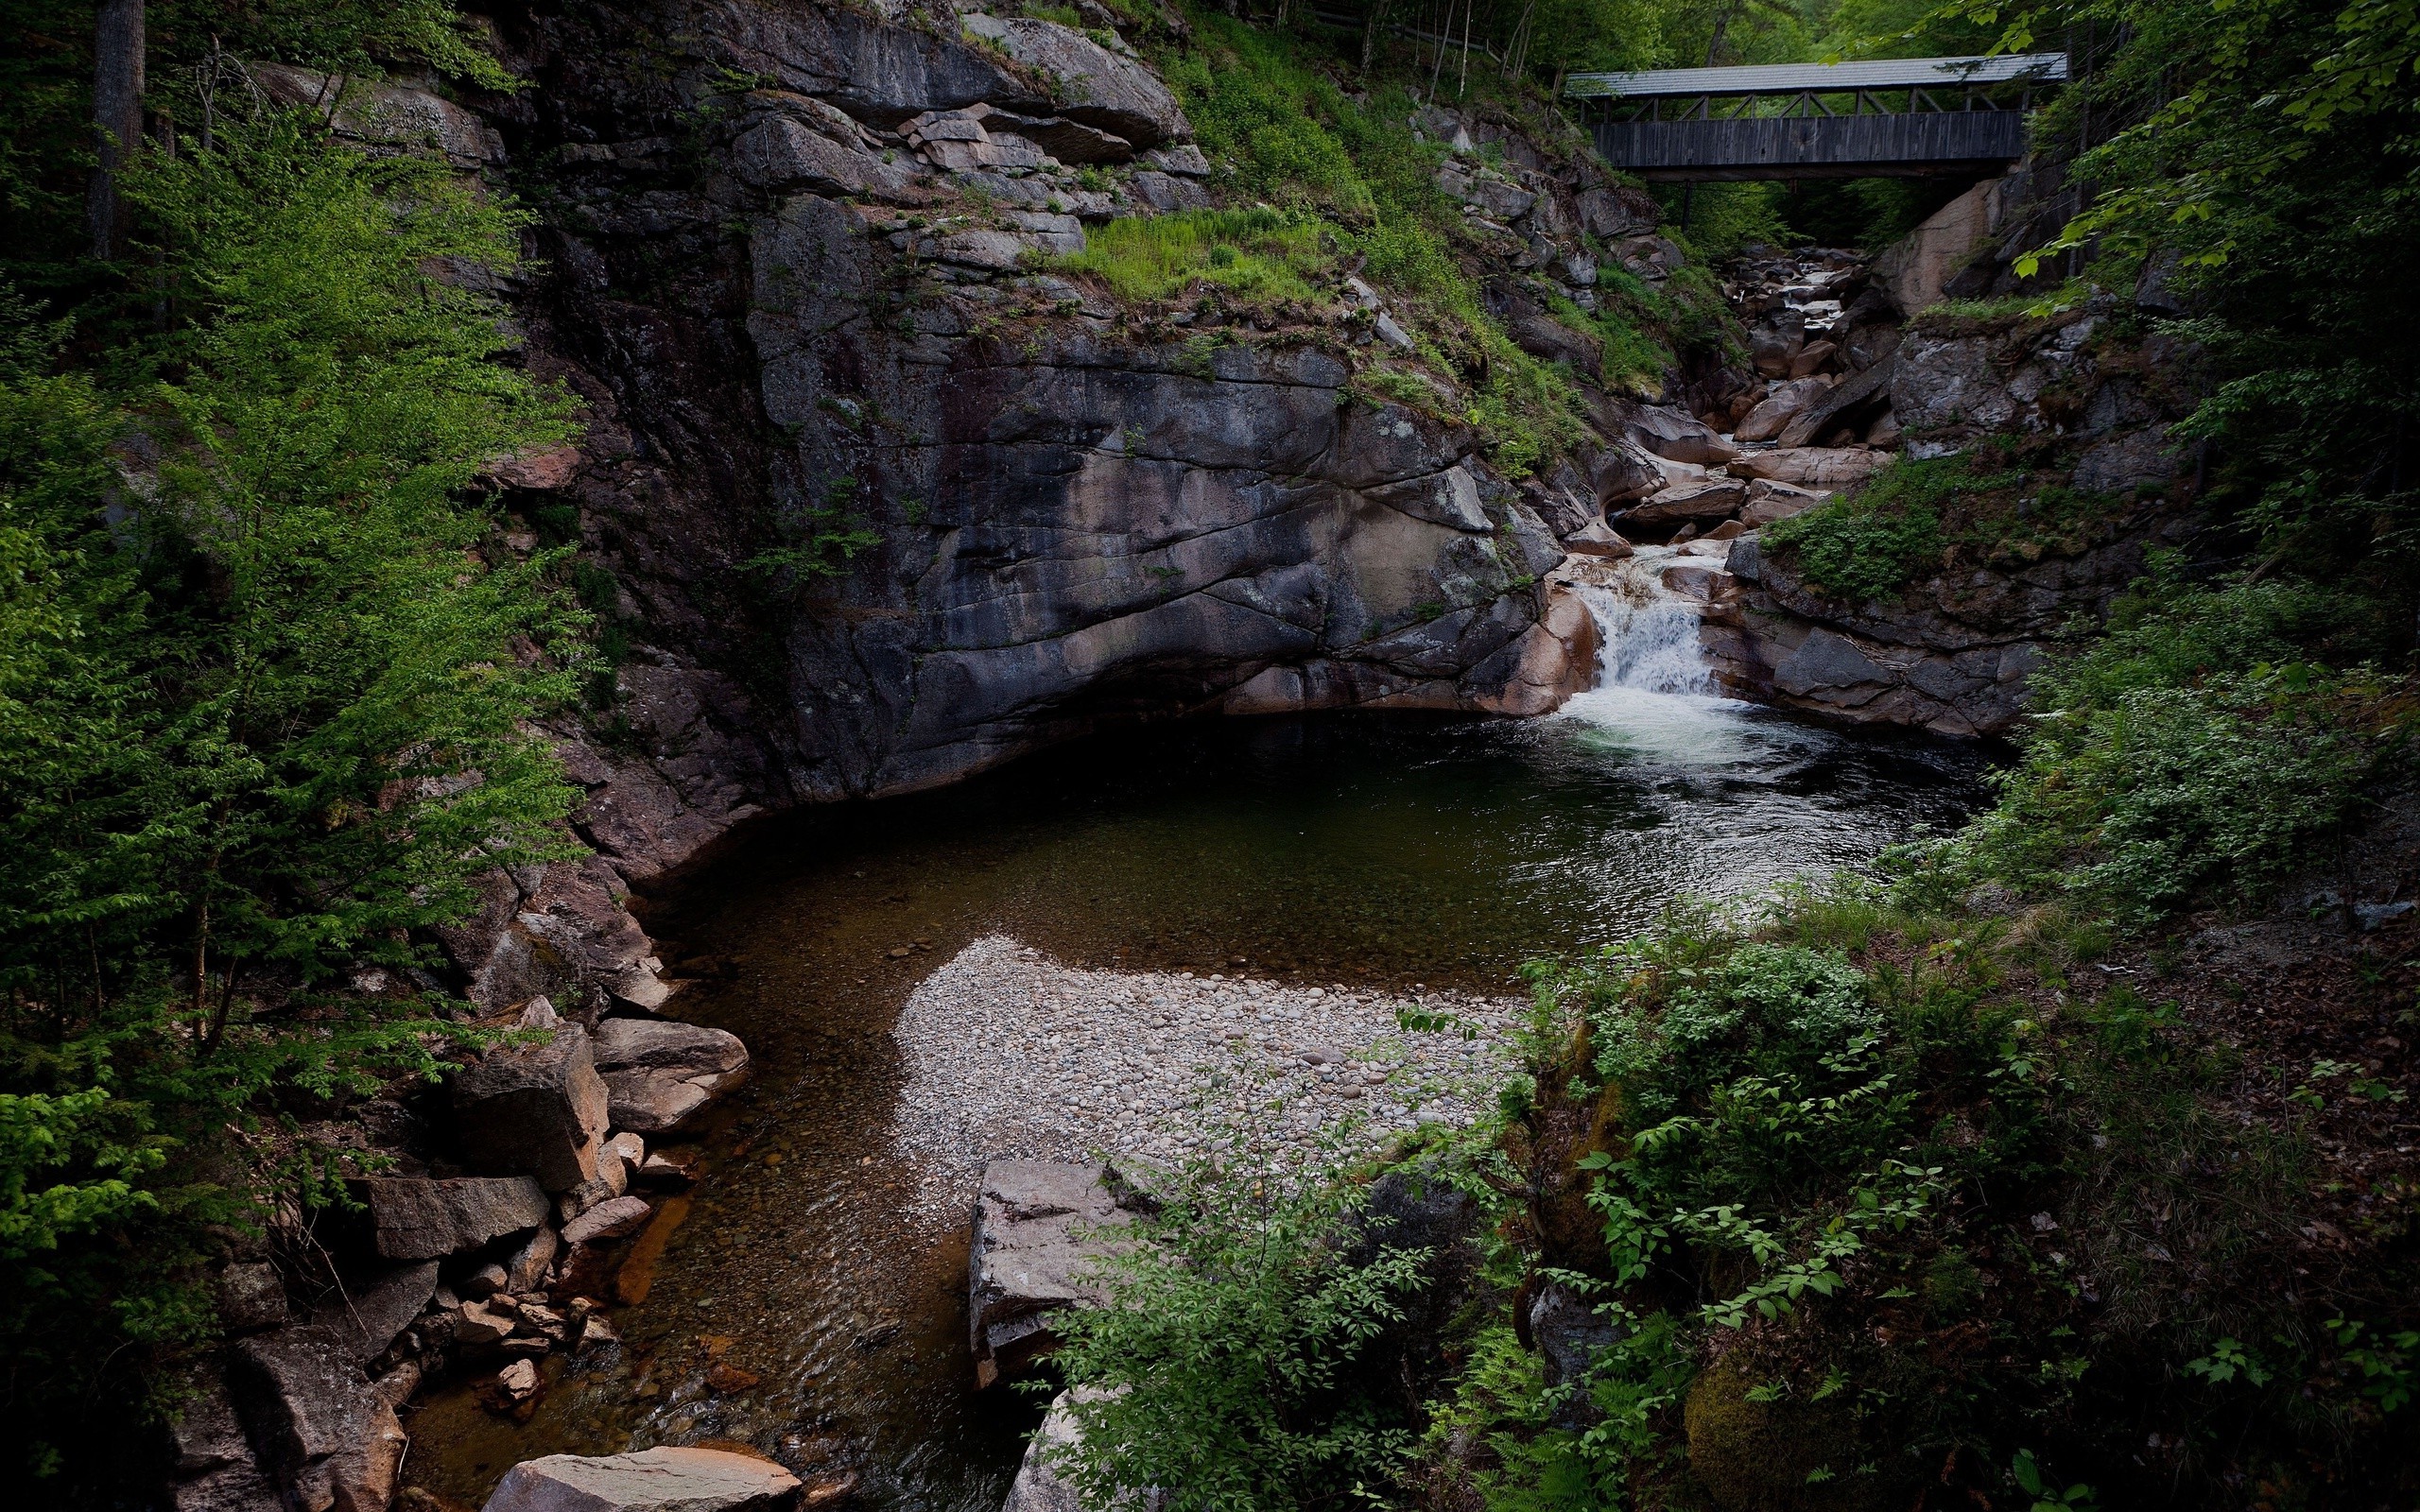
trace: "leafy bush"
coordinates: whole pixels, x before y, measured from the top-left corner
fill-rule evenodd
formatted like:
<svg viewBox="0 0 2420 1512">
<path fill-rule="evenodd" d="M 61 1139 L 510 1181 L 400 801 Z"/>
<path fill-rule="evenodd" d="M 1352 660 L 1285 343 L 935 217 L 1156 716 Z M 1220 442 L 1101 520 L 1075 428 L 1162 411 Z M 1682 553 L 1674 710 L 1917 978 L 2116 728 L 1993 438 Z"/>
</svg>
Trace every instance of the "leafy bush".
<svg viewBox="0 0 2420 1512">
<path fill-rule="evenodd" d="M 1958 843 L 1965 863 L 2002 881 L 2107 909 L 2122 923 L 2139 928 L 2212 890 L 2237 901 L 2256 901 L 2353 813 L 2363 782 L 2402 747 L 2411 723 L 2402 681 L 2304 660 L 2305 651 L 2331 641 L 2353 651 L 2362 645 L 2360 600 L 2307 585 L 2247 582 L 2211 589 L 2181 583 L 2170 561 L 2120 610 L 2107 638 L 2037 678 L 2034 694 L 2044 709 L 2028 731 L 2023 762 L 2001 776 L 2002 799 Z"/>
<path fill-rule="evenodd" d="M 1162 1487 L 1171 1512 L 1255 1512 L 1335 1504 L 1373 1497 L 1411 1452 L 1412 1431 L 1363 1367 L 1363 1353 L 1385 1329 L 1405 1317 L 1404 1298 L 1424 1286 L 1426 1251 L 1387 1245 L 1384 1229 L 1370 1235 L 1366 1186 L 1333 1181 L 1298 1188 L 1294 1172 L 1219 1173 L 1204 1164 L 1183 1179 L 1157 1218 L 1139 1227 L 1135 1243 L 1103 1264 L 1107 1304 L 1066 1315 L 1064 1348 L 1052 1357 L 1068 1385 L 1080 1436 L 1057 1468 L 1096 1506 L 1107 1506 L 1126 1487 Z"/>
<path fill-rule="evenodd" d="M 1990 507 L 1984 501 L 2028 483 L 2024 471 L 1986 471 L 1997 465 L 1984 447 L 1973 452 L 1942 458 L 1894 461 L 1862 487 L 1766 528 L 1768 547 L 1797 566 L 1811 587 L 1851 604 L 1892 600 L 1927 572 L 1940 568 L 1951 544 L 1963 541 L 1992 551 L 2011 534 L 2013 509 Z"/>
</svg>

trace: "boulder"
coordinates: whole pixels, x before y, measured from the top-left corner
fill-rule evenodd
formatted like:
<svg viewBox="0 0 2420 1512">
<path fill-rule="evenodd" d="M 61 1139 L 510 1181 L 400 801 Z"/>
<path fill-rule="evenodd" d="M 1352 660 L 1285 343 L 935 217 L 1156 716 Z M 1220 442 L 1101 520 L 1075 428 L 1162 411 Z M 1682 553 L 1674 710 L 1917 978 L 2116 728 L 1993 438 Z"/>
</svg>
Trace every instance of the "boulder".
<svg viewBox="0 0 2420 1512">
<path fill-rule="evenodd" d="M 609 1091 L 612 1125 L 648 1136 L 673 1131 L 697 1115 L 716 1097 L 744 1078 L 749 1062 L 747 1048 L 736 1037 L 719 1029 L 665 1021 L 614 1019 L 600 1024 L 596 1039 L 596 1060 Z"/>
<path fill-rule="evenodd" d="M 356 1362 L 366 1365 L 383 1353 L 426 1307 L 436 1289 L 439 1268 L 435 1259 L 394 1267 L 315 1309 L 312 1323 L 348 1340 Z"/>
<path fill-rule="evenodd" d="M 355 1337 L 334 1328 L 290 1328 L 243 1340 L 231 1350 L 226 1376 L 231 1396 L 294 1512 L 387 1512 L 406 1440 L 393 1409 L 361 1372 Z"/>
<path fill-rule="evenodd" d="M 285 1512 L 277 1486 L 260 1469 L 216 1365 L 199 1366 L 190 1381 L 178 1416 L 170 1427 L 173 1460 L 166 1503 L 177 1512 Z"/>
<path fill-rule="evenodd" d="M 282 1278 L 272 1263 L 262 1261 L 232 1263 L 218 1275 L 215 1290 L 216 1307 L 221 1325 L 232 1332 L 274 1326 L 287 1320 L 288 1305 Z"/>
<path fill-rule="evenodd" d="M 1805 486 L 1838 490 L 1861 484 L 1892 460 L 1888 454 L 1857 449 L 1787 448 L 1747 455 L 1727 465 L 1732 476 L 1746 479 L 1761 478 Z"/>
<path fill-rule="evenodd" d="M 1782 448 L 1797 448 L 1812 443 L 1843 425 L 1861 426 L 1871 416 L 1888 409 L 1893 363 L 1888 357 L 1817 394 L 1777 434 Z"/>
<path fill-rule="evenodd" d="M 1747 485 L 1736 479 L 1716 477 L 1695 484 L 1686 484 L 1657 493 L 1622 514 L 1625 524 L 1658 525 L 1685 521 L 1701 521 L 1726 518 L 1740 510 L 1747 499 Z"/>
<path fill-rule="evenodd" d="M 1659 576 L 1665 590 L 1680 598 L 1700 602 L 1712 602 L 1728 596 L 1734 590 L 1734 583 L 1729 575 L 1712 562 L 1694 562 L 1683 561 L 1664 567 Z"/>
<path fill-rule="evenodd" d="M 652 1211 L 652 1206 L 644 1197 L 619 1196 L 599 1204 L 572 1220 L 562 1230 L 562 1243 L 574 1246 L 603 1242 L 623 1237 L 645 1226 Z"/>
<path fill-rule="evenodd" d="M 1762 441 L 1773 439 L 1832 387 L 1826 379 L 1806 376 L 1777 385 L 1737 424 L 1734 438 L 1739 441 Z"/>
<path fill-rule="evenodd" d="M 619 1163 L 624 1171 L 626 1191 L 628 1178 L 641 1168 L 646 1159 L 645 1142 L 638 1134 L 625 1130 L 614 1134 L 605 1142 L 600 1154 L 600 1160 Z"/>
<path fill-rule="evenodd" d="M 1830 497 L 1828 490 L 1809 490 L 1767 479 L 1758 479 L 1750 483 L 1747 505 L 1740 517 L 1741 523 L 1753 529 L 1794 516 Z"/>
<path fill-rule="evenodd" d="M 1810 342 L 1792 359 L 1788 376 L 1792 380 L 1803 379 L 1819 372 L 1839 349 L 1834 342 L 1827 340 Z"/>
<path fill-rule="evenodd" d="M 1619 1324 L 1601 1314 L 1582 1296 L 1562 1282 L 1547 1282 L 1532 1297 L 1528 1311 L 1529 1334 L 1542 1359 L 1546 1383 L 1550 1387 L 1586 1379 L 1598 1356 L 1619 1341 L 1625 1332 Z"/>
<path fill-rule="evenodd" d="M 1065 1307 L 1098 1302 L 1099 1294 L 1083 1275 L 1117 1246 L 1109 1230 L 1124 1215 L 1104 1165 L 1014 1160 L 993 1161 L 985 1167 L 976 1207 L 969 1263 L 970 1338 L 979 1386 L 1020 1373 L 1059 1342 L 1050 1328 L 1050 1314 Z"/>
<path fill-rule="evenodd" d="M 566 1024 L 537 1043 L 499 1045 L 454 1076 L 450 1092 L 461 1143 L 475 1168 L 496 1173 L 524 1173 L 535 1177 L 547 1192 L 562 1192 L 598 1178 L 597 1152 L 607 1129 L 608 1090 L 597 1072 L 588 1034 L 576 1024 Z"/>
<path fill-rule="evenodd" d="M 763 121 L 740 135 L 732 145 L 732 168 L 747 183 L 775 193 L 804 192 L 829 196 L 851 195 L 895 200 L 912 194 L 916 175 L 907 166 L 837 142 L 794 119 L 776 117 Z"/>
<path fill-rule="evenodd" d="M 1787 378 L 1793 363 L 1805 346 L 1806 317 L 1802 311 L 1785 308 L 1768 313 L 1749 332 L 1753 363 L 1759 373 L 1770 378 Z"/>
<path fill-rule="evenodd" d="M 786 1505 L 800 1487 L 800 1480 L 776 1463 L 754 1455 L 718 1449 L 659 1447 L 635 1452 L 605 1456 L 552 1455 L 522 1462 L 509 1469 L 485 1504 L 483 1512 L 761 1512 Z"/>
<path fill-rule="evenodd" d="M 1667 486 L 1665 474 L 1647 455 L 1624 440 L 1606 446 L 1588 458 L 1588 481 L 1600 508 L 1642 498 Z"/>
<path fill-rule="evenodd" d="M 1601 520 L 1597 520 L 1563 538 L 1564 545 L 1572 553 L 1612 559 L 1628 558 L 1634 554 L 1634 547 Z"/>
<path fill-rule="evenodd" d="M 326 74 L 288 64 L 264 62 L 250 65 L 248 72 L 266 98 L 278 106 L 302 106 L 318 112 L 337 136 L 387 147 L 433 151 L 458 168 L 473 170 L 503 163 L 506 154 L 501 135 L 475 112 L 423 89 Z"/>
<path fill-rule="evenodd" d="M 2010 180 L 2004 177 L 1979 183 L 1945 205 L 1875 259 L 1872 269 L 1874 285 L 1885 289 L 1903 316 L 1911 316 L 1942 300 L 1947 282 L 1987 243 L 2001 218 L 2001 208 Z"/>
<path fill-rule="evenodd" d="M 996 43 L 1013 60 L 1051 81 L 1057 115 L 1101 129 L 1143 149 L 1191 138 L 1191 129 L 1173 94 L 1143 63 L 1113 52 L 1076 29 L 1048 21 L 1021 17 L 999 19 L 978 13 L 960 19 L 967 31 Z"/>
<path fill-rule="evenodd" d="M 1700 420 L 1677 410 L 1660 406 L 1642 406 L 1627 421 L 1628 437 L 1644 450 L 1670 460 L 1699 465 L 1720 464 L 1741 455 L 1738 449 Z"/>
<path fill-rule="evenodd" d="M 1804 696 L 1822 691 L 1848 689 L 1870 684 L 1886 684 L 1897 681 L 1895 674 L 1871 658 L 1855 641 L 1828 629 L 1817 628 L 1774 669 L 1774 683 L 1786 692 Z"/>
<path fill-rule="evenodd" d="M 534 1178 L 525 1177 L 444 1178 L 372 1177 L 351 1181 L 350 1191 L 365 1206 L 372 1246 L 381 1258 L 403 1261 L 429 1260 L 475 1249 L 497 1238 L 541 1227 L 550 1214 L 546 1194 Z"/>
<path fill-rule="evenodd" d="M 542 1227 L 532 1232 L 527 1241 L 504 1263 L 505 1277 L 502 1289 L 517 1294 L 539 1290 L 560 1248 L 560 1242 L 554 1228 Z"/>
<path fill-rule="evenodd" d="M 1002 1512 L 1088 1512 L 1077 1488 L 1061 1478 L 1051 1462 L 1064 1455 L 1080 1438 L 1080 1429 L 1071 1406 L 1079 1399 L 1075 1391 L 1063 1391 L 1053 1399 L 1044 1420 L 1028 1444 L 1019 1470 L 1002 1505 Z"/>
<path fill-rule="evenodd" d="M 1602 366 L 1602 343 L 1596 338 L 1577 332 L 1543 313 L 1527 313 L 1514 316 L 1508 323 L 1509 332 L 1517 347 L 1545 362 L 1565 362 L 1576 374 L 1594 380 Z"/>
</svg>

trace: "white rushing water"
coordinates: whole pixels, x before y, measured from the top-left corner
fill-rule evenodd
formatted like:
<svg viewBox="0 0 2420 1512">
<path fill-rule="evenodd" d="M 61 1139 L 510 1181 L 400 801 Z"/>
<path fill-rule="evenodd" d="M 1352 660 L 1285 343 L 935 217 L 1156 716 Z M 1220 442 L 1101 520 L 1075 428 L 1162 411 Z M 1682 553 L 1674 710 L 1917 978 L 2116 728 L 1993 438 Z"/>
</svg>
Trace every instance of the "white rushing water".
<svg viewBox="0 0 2420 1512">
<path fill-rule="evenodd" d="M 1720 563 L 1674 547 L 1641 545 L 1631 558 L 1610 564 L 1605 581 L 1580 590 L 1597 621 L 1600 644 L 1597 685 L 1567 701 L 1562 715 L 1587 728 L 1587 739 L 1614 753 L 1654 764 L 1696 767 L 1755 765 L 1789 750 L 1803 753 L 1814 732 L 1776 721 L 1756 706 L 1721 696 L 1701 642 L 1699 606 L 1666 588 L 1661 574 L 1677 559 Z"/>
</svg>

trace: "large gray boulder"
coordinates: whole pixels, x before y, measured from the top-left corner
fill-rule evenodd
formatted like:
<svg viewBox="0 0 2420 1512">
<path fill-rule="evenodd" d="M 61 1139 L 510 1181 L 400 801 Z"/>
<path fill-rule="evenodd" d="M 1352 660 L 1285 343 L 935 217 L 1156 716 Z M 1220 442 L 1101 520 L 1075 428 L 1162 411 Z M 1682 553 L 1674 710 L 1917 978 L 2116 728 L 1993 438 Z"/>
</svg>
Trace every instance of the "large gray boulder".
<svg viewBox="0 0 2420 1512">
<path fill-rule="evenodd" d="M 1762 478 L 1808 488 L 1841 489 L 1862 484 L 1892 460 L 1890 454 L 1858 449 L 1781 448 L 1744 455 L 1728 464 L 1728 472 L 1737 478 Z"/>
<path fill-rule="evenodd" d="M 986 101 L 1012 110 L 1045 112 L 1048 103 L 1038 90 L 970 41 L 941 37 L 925 27 L 890 25 L 843 6 L 769 6 L 728 0 L 708 9 L 702 26 L 727 67 L 777 79 L 785 88 L 825 99 L 855 117 L 889 127 L 920 112 Z"/>
<path fill-rule="evenodd" d="M 744 180 L 768 191 L 864 196 L 892 199 L 910 195 L 916 180 L 911 170 L 819 133 L 795 119 L 774 115 L 746 131 L 735 140 L 732 148 L 734 167 Z"/>
<path fill-rule="evenodd" d="M 1827 378 L 1806 377 L 1780 383 L 1739 421 L 1734 433 L 1737 441 L 1765 441 L 1774 439 L 1832 386 Z"/>
<path fill-rule="evenodd" d="M 608 1091 L 596 1067 L 587 1032 L 573 1023 L 555 1029 L 547 1039 L 534 1043 L 499 1045 L 455 1075 L 450 1091 L 463 1150 L 476 1168 L 498 1173 L 527 1173 L 548 1192 L 562 1192 L 597 1178 L 598 1150 L 607 1130 Z"/>
<path fill-rule="evenodd" d="M 177 1512 L 285 1512 L 277 1486 L 260 1469 L 216 1364 L 197 1369 L 178 1416 L 170 1428 L 173 1461 L 166 1503 Z"/>
<path fill-rule="evenodd" d="M 500 1237 L 535 1228 L 545 1223 L 552 1210 L 545 1194 L 532 1177 L 456 1178 L 370 1177 L 350 1182 L 350 1191 L 364 1205 L 371 1244 L 380 1258 L 400 1261 L 427 1261 L 474 1249 Z"/>
<path fill-rule="evenodd" d="M 977 13 L 962 19 L 967 30 L 997 43 L 1017 62 L 1050 80 L 1058 115 L 1112 133 L 1141 149 L 1191 137 L 1191 129 L 1172 93 L 1141 61 L 1118 55 L 1079 31 L 1050 21 L 1021 17 L 998 19 Z"/>
<path fill-rule="evenodd" d="M 244 1339 L 231 1350 L 226 1379 L 231 1396 L 294 1512 L 387 1512 L 406 1440 L 391 1405 L 362 1374 L 354 1337 L 333 1328 L 301 1327 Z"/>
<path fill-rule="evenodd" d="M 976 1207 L 969 1261 L 970 1340 L 980 1386 L 1020 1374 L 1060 1342 L 1049 1325 L 1052 1314 L 1067 1307 L 1099 1302 L 1098 1287 L 1088 1273 L 1119 1245 L 1115 1228 L 1134 1213 L 1123 1208 L 1105 1165 L 1013 1160 L 990 1162 L 984 1171 Z"/>
<path fill-rule="evenodd" d="M 766 1512 L 788 1503 L 802 1485 L 798 1478 L 773 1461 L 725 1450 L 660 1446 L 632 1453 L 593 1457 L 560 1454 L 521 1462 L 508 1470 L 486 1503 L 483 1512 Z"/>
<path fill-rule="evenodd" d="M 750 1054 L 738 1038 L 723 1030 L 666 1021 L 614 1019 L 600 1024 L 596 1040 L 596 1060 L 609 1093 L 613 1126 L 648 1136 L 676 1130 L 701 1111 L 715 1098 L 745 1078 Z"/>
</svg>

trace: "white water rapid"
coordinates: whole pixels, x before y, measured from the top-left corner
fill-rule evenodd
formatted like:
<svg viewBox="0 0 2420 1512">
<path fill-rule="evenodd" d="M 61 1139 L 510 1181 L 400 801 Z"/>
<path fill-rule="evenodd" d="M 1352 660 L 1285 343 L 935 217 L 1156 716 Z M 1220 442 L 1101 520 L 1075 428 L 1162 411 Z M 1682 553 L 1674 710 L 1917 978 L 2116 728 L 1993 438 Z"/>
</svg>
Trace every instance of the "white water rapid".
<svg viewBox="0 0 2420 1512">
<path fill-rule="evenodd" d="M 1673 592 L 1663 583 L 1664 570 L 1680 560 L 1720 565 L 1721 559 L 1671 546 L 1641 545 L 1627 558 L 1592 567 L 1579 588 L 1597 623 L 1600 644 L 1597 686 L 1566 702 L 1562 716 L 1584 726 L 1588 742 L 1650 764 L 1687 767 L 1754 765 L 1827 740 L 1822 733 L 1774 719 L 1766 710 L 1720 695 L 1700 638 L 1700 604 Z"/>
</svg>

